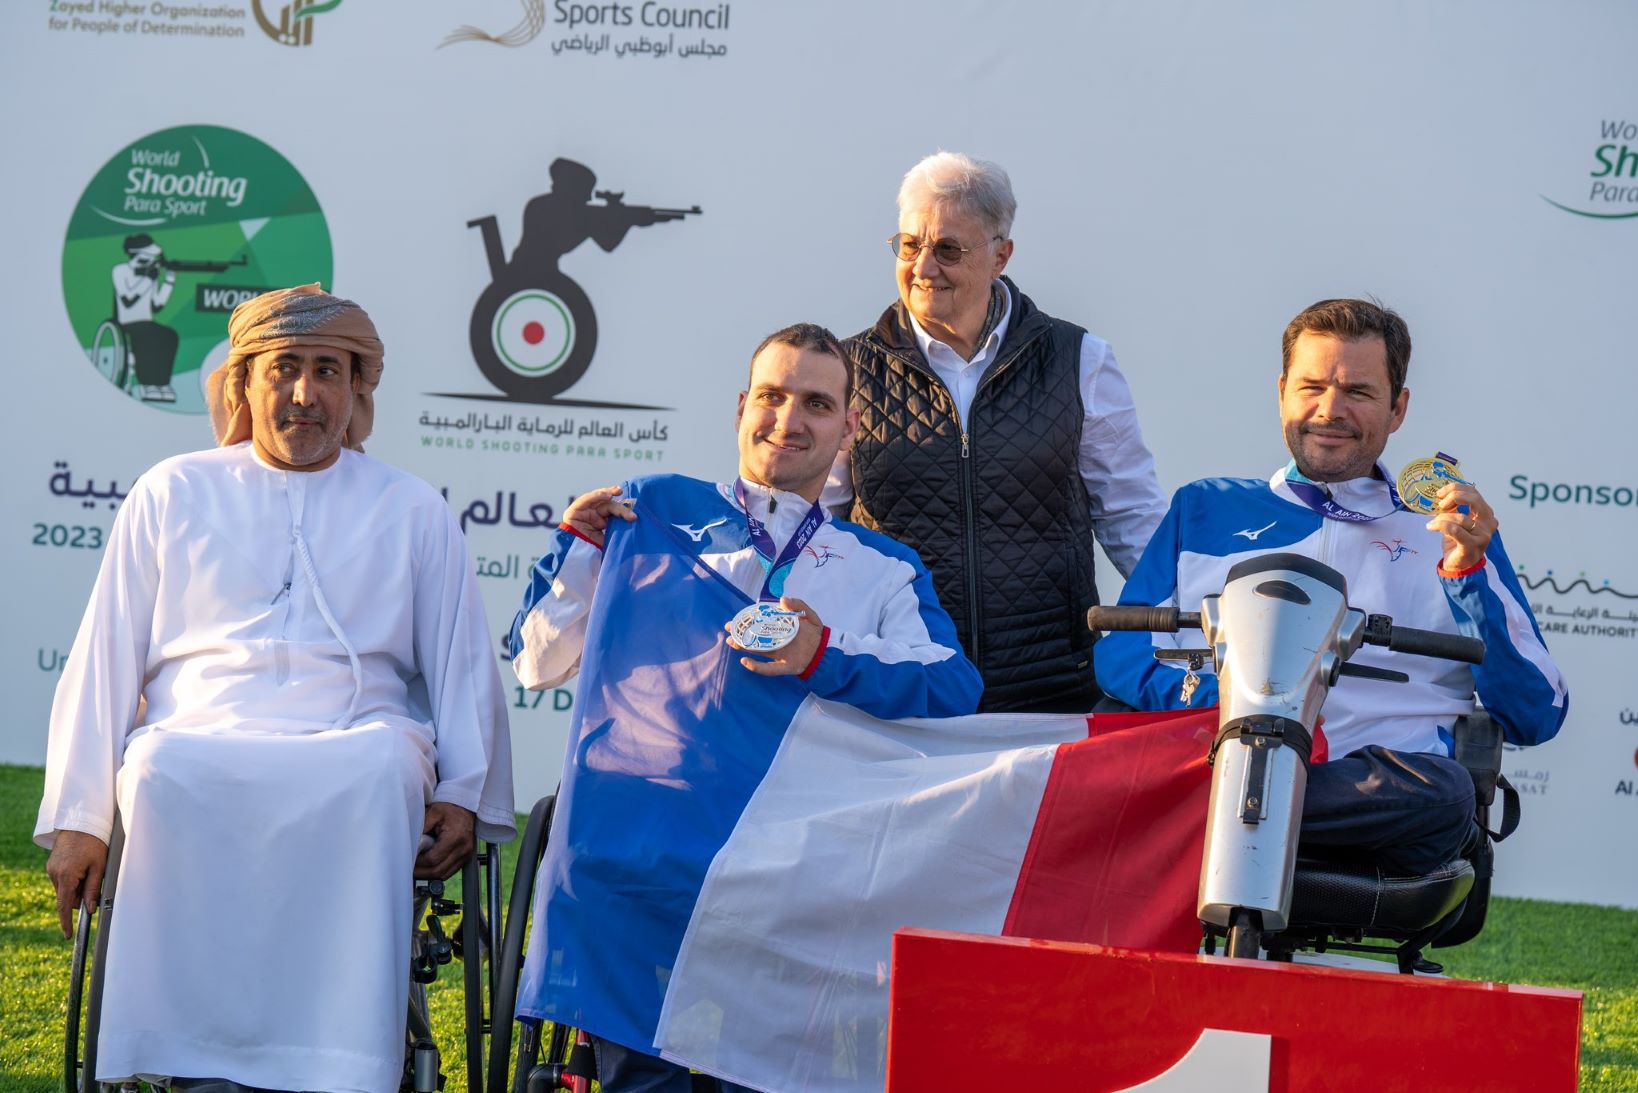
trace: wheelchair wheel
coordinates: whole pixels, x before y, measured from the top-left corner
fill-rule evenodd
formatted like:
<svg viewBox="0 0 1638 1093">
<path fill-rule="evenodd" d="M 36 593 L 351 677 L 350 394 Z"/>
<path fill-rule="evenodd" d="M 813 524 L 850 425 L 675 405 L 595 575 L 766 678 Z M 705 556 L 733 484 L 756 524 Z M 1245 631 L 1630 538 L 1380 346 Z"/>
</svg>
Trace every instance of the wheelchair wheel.
<svg viewBox="0 0 1638 1093">
<path fill-rule="evenodd" d="M 555 795 L 549 795 L 537 802 L 532 810 L 519 843 L 518 856 L 505 918 L 493 1002 L 489 1068 L 487 1093 L 509 1093 L 508 1074 L 512 1060 L 512 1040 L 517 996 L 526 942 L 529 907 L 540 862 L 544 854 L 555 805 Z M 539 1046 L 539 1026 L 531 1022 L 525 1024 L 518 1040 L 515 1077 L 510 1089 L 523 1093 L 536 1060 Z M 557 1026 L 553 1026 L 552 1036 L 557 1036 Z"/>
<path fill-rule="evenodd" d="M 97 1046 L 109 928 L 124 840 L 123 826 L 116 812 L 95 923 L 83 908 L 79 910 L 67 1004 L 64 1061 L 64 1093 L 94 1093 L 98 1090 L 112 1090 L 117 1087 L 97 1083 L 94 1078 L 97 1059 Z M 90 958 L 88 985 L 86 979 L 88 954 Z M 83 1026 L 83 1049 L 80 1041 Z"/>
<path fill-rule="evenodd" d="M 100 374 L 117 388 L 128 392 L 134 385 L 133 371 L 130 366 L 130 352 L 124 332 L 113 320 L 104 320 L 94 333 L 88 355 Z"/>
<path fill-rule="evenodd" d="M 76 910 L 77 922 L 71 967 L 67 1003 L 63 1082 L 64 1093 L 75 1093 L 80 1087 L 80 1046 L 81 1010 L 83 1002 L 87 955 L 92 936 L 92 917 L 82 909 Z"/>
<path fill-rule="evenodd" d="M 467 862 L 462 871 L 462 899 L 463 909 L 459 933 L 461 941 L 460 954 L 463 962 L 466 1042 L 467 1088 L 475 1093 L 484 1087 L 484 1046 L 489 1027 L 486 1015 L 486 999 L 493 1005 L 489 976 L 485 974 L 485 965 L 494 961 L 492 938 L 486 936 L 485 889 L 480 880 L 480 861 L 494 862 L 498 855 L 498 848 L 490 842 L 484 851 Z"/>
</svg>

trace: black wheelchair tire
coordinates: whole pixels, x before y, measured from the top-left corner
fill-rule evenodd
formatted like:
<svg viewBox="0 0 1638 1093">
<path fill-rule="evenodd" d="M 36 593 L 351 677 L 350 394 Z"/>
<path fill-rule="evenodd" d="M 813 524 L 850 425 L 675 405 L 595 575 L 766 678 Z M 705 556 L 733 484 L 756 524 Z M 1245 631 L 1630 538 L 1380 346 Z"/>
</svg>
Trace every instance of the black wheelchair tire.
<svg viewBox="0 0 1638 1093">
<path fill-rule="evenodd" d="M 64 1093 L 114 1089 L 94 1080 L 97 1059 L 97 1044 L 103 988 L 103 974 L 108 942 L 108 920 L 112 912 L 125 838 L 121 818 L 116 814 L 110 837 L 95 921 L 82 908 L 76 932 L 65 1026 Z M 86 980 L 88 952 L 90 956 L 88 986 Z M 82 1028 L 84 1033 L 83 1054 L 80 1038 Z"/>
<path fill-rule="evenodd" d="M 93 917 L 82 908 L 77 912 L 78 918 L 71 966 L 67 1003 L 63 1085 L 64 1093 L 77 1093 L 80 1088 L 80 1047 L 81 1009 L 83 1004 L 88 951 L 90 943 Z"/>
<path fill-rule="evenodd" d="M 542 277 L 506 278 L 492 283 L 480 296 L 473 309 L 469 329 L 470 347 L 480 371 L 489 382 L 516 401 L 545 404 L 572 386 L 584 375 L 592 360 L 597 340 L 597 321 L 590 299 L 574 281 L 560 274 Z M 531 288 L 552 292 L 566 304 L 575 323 L 575 337 L 566 360 L 550 372 L 537 376 L 526 375 L 508 366 L 493 345 L 492 324 L 503 303 L 516 293 Z"/>
<path fill-rule="evenodd" d="M 514 1015 L 523 959 L 529 908 L 535 880 L 545 849 L 555 807 L 555 794 L 540 799 L 532 809 L 519 843 L 518 856 L 505 918 L 493 1004 L 487 1093 L 508 1093 L 508 1070 L 513 1062 L 512 1043 L 515 1021 Z M 514 1089 L 523 1090 L 535 1061 L 536 1040 L 532 1037 L 519 1037 Z"/>
<path fill-rule="evenodd" d="M 462 916 L 460 925 L 464 982 L 466 1064 L 468 1090 L 482 1090 L 485 1072 L 484 1063 L 484 1001 L 488 978 L 484 973 L 485 957 L 493 958 L 492 948 L 482 936 L 484 921 L 482 897 L 484 891 L 480 879 L 479 854 L 467 859 L 462 871 Z M 496 849 L 491 843 L 487 849 L 492 856 Z"/>
</svg>

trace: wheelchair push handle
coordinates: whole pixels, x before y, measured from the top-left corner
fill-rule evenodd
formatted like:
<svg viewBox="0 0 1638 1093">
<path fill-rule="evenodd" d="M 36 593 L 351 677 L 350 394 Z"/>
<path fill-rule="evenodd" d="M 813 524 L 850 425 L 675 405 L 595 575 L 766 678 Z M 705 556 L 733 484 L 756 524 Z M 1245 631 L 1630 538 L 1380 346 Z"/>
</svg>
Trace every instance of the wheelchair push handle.
<svg viewBox="0 0 1638 1093">
<path fill-rule="evenodd" d="M 1200 616 L 1198 612 L 1182 612 L 1175 607 L 1121 606 L 1100 606 L 1089 608 L 1087 615 L 1087 625 L 1091 631 L 1129 631 L 1174 633 L 1183 628 L 1200 628 Z"/>
<path fill-rule="evenodd" d="M 1433 657 L 1475 665 L 1482 664 L 1485 656 L 1485 644 L 1481 639 L 1393 625 L 1390 617 L 1385 615 L 1369 615 L 1363 639 L 1365 643 L 1386 647 L 1393 651 Z"/>
</svg>

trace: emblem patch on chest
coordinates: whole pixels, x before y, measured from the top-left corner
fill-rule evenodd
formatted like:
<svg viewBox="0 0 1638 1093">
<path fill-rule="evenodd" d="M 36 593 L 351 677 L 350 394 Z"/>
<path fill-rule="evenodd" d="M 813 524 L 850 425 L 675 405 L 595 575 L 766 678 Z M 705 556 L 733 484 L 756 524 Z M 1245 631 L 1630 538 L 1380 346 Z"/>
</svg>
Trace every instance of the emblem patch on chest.
<svg viewBox="0 0 1638 1093">
<path fill-rule="evenodd" d="M 822 568 L 829 560 L 843 558 L 844 556 L 832 550 L 828 545 L 811 545 L 803 548 L 803 552 L 815 558 L 815 568 Z"/>
<path fill-rule="evenodd" d="M 1407 554 L 1415 555 L 1419 552 L 1405 544 L 1402 539 L 1396 538 L 1390 544 L 1381 540 L 1373 540 L 1372 545 L 1386 552 L 1391 562 L 1396 562 Z"/>
</svg>

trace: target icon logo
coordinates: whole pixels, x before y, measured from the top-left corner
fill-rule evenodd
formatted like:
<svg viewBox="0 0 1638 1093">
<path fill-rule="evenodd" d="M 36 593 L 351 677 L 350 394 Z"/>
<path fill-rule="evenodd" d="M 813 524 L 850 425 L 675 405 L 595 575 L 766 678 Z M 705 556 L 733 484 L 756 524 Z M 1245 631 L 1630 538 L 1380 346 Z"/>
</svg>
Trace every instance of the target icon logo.
<svg viewBox="0 0 1638 1093">
<path fill-rule="evenodd" d="M 548 374 L 560 368 L 568 358 L 576 340 L 576 324 L 567 304 L 555 294 L 543 289 L 526 289 L 517 292 L 504 301 L 496 312 L 491 333 L 494 350 L 507 367 L 527 377 Z"/>
</svg>

